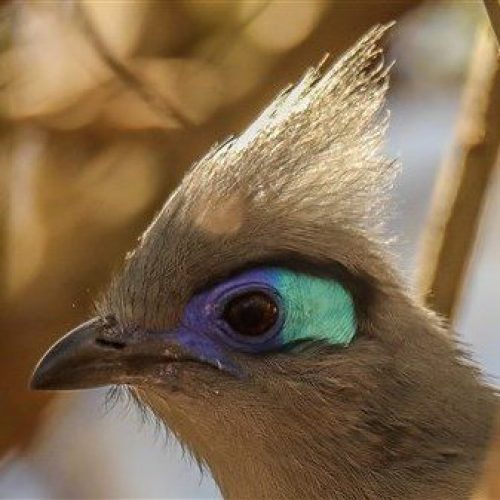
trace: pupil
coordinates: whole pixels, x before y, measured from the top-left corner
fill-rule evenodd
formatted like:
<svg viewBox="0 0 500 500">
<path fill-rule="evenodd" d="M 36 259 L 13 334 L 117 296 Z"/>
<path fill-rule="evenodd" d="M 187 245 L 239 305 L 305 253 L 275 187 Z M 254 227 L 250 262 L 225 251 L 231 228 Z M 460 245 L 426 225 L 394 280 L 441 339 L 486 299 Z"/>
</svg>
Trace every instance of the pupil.
<svg viewBox="0 0 500 500">
<path fill-rule="evenodd" d="M 226 322 L 239 334 L 250 336 L 257 336 L 265 333 L 276 323 L 278 315 L 278 311 L 276 303 L 267 294 L 260 292 L 249 292 L 235 298 L 230 302 L 227 305 L 223 315 Z"/>
</svg>

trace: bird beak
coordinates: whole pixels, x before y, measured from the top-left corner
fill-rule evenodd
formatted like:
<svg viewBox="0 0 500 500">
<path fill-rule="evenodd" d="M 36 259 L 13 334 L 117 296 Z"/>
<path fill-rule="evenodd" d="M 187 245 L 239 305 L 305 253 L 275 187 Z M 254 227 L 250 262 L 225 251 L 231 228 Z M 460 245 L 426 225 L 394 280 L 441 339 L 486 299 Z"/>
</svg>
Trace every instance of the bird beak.
<svg viewBox="0 0 500 500">
<path fill-rule="evenodd" d="M 186 349 L 186 343 L 192 347 L 194 342 L 185 342 L 186 332 L 170 332 L 164 335 L 138 332 L 134 332 L 118 337 L 110 335 L 105 319 L 95 318 L 75 328 L 53 345 L 39 362 L 32 376 L 30 387 L 37 390 L 65 390 L 82 389 L 113 384 L 129 384 L 140 385 L 161 382 L 168 365 L 175 362 L 188 361 L 201 362 L 207 364 L 212 364 L 199 353 L 207 352 L 206 345 L 198 354 L 192 349 Z M 216 368 L 223 370 L 224 364 L 217 359 Z"/>
</svg>

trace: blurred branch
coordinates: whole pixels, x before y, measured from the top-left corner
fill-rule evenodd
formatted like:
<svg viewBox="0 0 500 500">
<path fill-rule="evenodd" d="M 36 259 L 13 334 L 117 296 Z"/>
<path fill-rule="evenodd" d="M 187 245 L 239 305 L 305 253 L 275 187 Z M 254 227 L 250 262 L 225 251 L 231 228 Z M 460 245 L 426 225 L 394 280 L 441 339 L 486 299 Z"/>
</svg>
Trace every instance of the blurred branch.
<svg viewBox="0 0 500 500">
<path fill-rule="evenodd" d="M 424 242 L 422 257 L 420 288 L 428 305 L 440 314 L 452 320 L 455 315 L 468 265 L 476 236 L 483 204 L 498 154 L 500 139 L 500 70 L 494 41 L 485 28 L 479 37 L 466 85 L 461 115 L 459 119 L 457 139 L 453 147 L 452 156 L 442 169 L 437 184 Z"/>
<path fill-rule="evenodd" d="M 4 311 L 4 302 L 6 301 L 7 277 L 7 237 L 8 215 L 8 196 L 0 196 L 0 311 Z M 0 0 L 0 49 L 8 45 L 12 36 L 12 14 L 11 10 L 3 7 Z M 8 189 L 11 165 L 4 148 L 0 148 L 0 163 L 3 167 L 0 171 L 0 193 L 8 193 Z M 0 140 L 10 144 L 11 136 L 9 124 L 4 117 L 0 117 Z M 6 85 L 5 76 L 2 76 L 0 83 L 0 92 L 3 92 Z"/>
<path fill-rule="evenodd" d="M 258 3 L 255 9 L 247 18 L 242 20 L 242 22 L 230 28 L 221 39 L 219 44 L 217 44 L 205 58 L 206 62 L 218 62 L 224 59 L 230 53 L 234 46 L 231 42 L 234 42 L 245 30 L 249 26 L 264 12 L 271 3 L 272 0 L 265 1 L 267 2 Z"/>
<path fill-rule="evenodd" d="M 500 49 L 500 0 L 483 0 L 484 6 L 488 15 L 492 29 L 496 37 L 497 45 Z"/>
<path fill-rule="evenodd" d="M 484 465 L 483 476 L 479 485 L 479 487 L 472 498 L 472 500 L 494 500 L 500 498 L 500 423 L 500 412 L 497 416 L 496 425 L 494 429 L 489 450 Z"/>
<path fill-rule="evenodd" d="M 150 85 L 143 81 L 122 62 L 115 57 L 106 45 L 103 39 L 96 30 L 83 6 L 80 1 L 75 1 L 76 18 L 80 23 L 86 35 L 98 54 L 115 75 L 127 85 L 132 90 L 158 115 L 163 119 L 167 118 L 169 122 L 173 118 L 179 122 L 183 127 L 189 127 L 190 123 L 179 110 L 178 110 L 159 93 L 154 90 Z"/>
</svg>

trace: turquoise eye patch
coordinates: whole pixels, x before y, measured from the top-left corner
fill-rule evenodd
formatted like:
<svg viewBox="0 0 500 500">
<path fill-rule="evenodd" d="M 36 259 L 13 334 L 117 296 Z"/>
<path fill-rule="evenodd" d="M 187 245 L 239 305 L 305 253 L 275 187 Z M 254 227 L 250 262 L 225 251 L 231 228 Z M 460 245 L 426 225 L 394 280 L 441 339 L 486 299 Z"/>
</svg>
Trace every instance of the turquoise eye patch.
<svg viewBox="0 0 500 500">
<path fill-rule="evenodd" d="M 272 268 L 268 270 L 271 279 L 271 284 L 275 287 L 283 301 L 284 311 L 284 321 L 281 331 L 282 342 L 285 344 L 305 339 L 323 340 L 336 345 L 348 345 L 356 333 L 356 318 L 353 300 L 349 292 L 339 283 L 332 280 L 295 272 L 286 269 Z"/>
<path fill-rule="evenodd" d="M 185 310 L 184 321 L 193 331 L 202 332 L 214 341 L 221 341 L 229 347 L 246 352 L 264 352 L 286 347 L 302 340 L 317 340 L 340 346 L 347 346 L 355 335 L 357 326 L 354 301 L 349 291 L 336 280 L 324 278 L 279 267 L 259 267 L 239 274 L 194 297 Z M 265 328 L 249 335 L 244 333 L 236 326 L 242 322 L 256 321 L 259 326 L 260 314 L 264 314 Z M 231 315 L 231 321 L 227 322 L 227 309 L 239 301 L 238 313 Z"/>
</svg>

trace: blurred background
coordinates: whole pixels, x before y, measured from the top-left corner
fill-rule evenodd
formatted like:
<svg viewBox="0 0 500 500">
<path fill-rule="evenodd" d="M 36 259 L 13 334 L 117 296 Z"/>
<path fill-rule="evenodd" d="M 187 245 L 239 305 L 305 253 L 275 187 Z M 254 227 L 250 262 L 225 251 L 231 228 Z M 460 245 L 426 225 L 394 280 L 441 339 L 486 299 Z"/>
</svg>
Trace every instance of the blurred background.
<svg viewBox="0 0 500 500">
<path fill-rule="evenodd" d="M 256 1 L 64 0 L 58 1 L 0 1 L 0 498 L 215 498 L 220 496 L 208 473 L 202 473 L 182 452 L 123 403 L 109 410 L 102 390 L 56 396 L 26 390 L 30 372 L 45 349 L 69 328 L 88 317 L 92 299 L 103 287 L 191 162 L 202 155 L 213 143 L 242 130 L 280 89 L 297 79 L 308 66 L 318 63 L 327 52 L 336 57 L 373 24 L 398 20 L 388 39 L 388 59 L 395 59 L 389 101 L 392 117 L 387 146 L 388 153 L 401 159 L 404 168 L 395 188 L 396 209 L 391 231 L 399 236 L 395 249 L 410 284 L 418 274 L 419 239 L 426 224 L 436 174 L 452 144 L 466 74 L 478 29 L 486 20 L 481 1 Z M 500 271 L 500 181 L 497 173 L 490 189 L 456 324 L 459 337 L 471 347 L 490 380 L 497 383 L 500 372 L 500 347 L 498 298 Z"/>
</svg>

